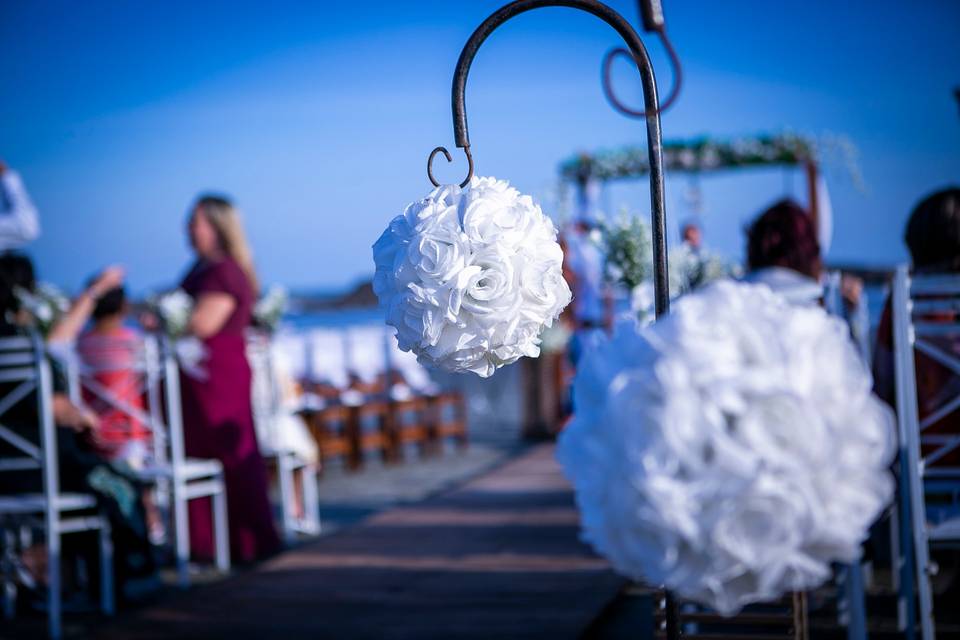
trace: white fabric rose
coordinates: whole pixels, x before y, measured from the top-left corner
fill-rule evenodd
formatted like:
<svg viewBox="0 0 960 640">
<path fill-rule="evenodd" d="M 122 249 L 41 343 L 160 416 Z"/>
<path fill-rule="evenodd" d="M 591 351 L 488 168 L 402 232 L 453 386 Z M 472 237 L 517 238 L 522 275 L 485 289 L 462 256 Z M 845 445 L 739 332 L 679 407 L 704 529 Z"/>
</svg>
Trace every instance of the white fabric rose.
<svg viewBox="0 0 960 640">
<path fill-rule="evenodd" d="M 888 469 L 894 450 L 894 428 L 890 410 L 871 394 L 871 377 L 857 355 L 842 322 L 816 307 L 795 307 L 765 286 L 721 281 L 677 300 L 670 315 L 643 329 L 625 324 L 614 337 L 583 357 L 574 385 L 576 415 L 559 440 L 558 456 L 576 491 L 584 537 L 623 574 L 673 589 L 681 595 L 731 615 L 748 603 L 777 599 L 786 591 L 811 589 L 830 577 L 830 563 L 856 561 L 869 527 L 890 500 L 893 486 Z"/>
<path fill-rule="evenodd" d="M 454 185 L 439 187 L 421 201 L 412 204 L 394 219 L 372 248 L 376 269 L 373 286 L 388 323 L 397 329 L 398 348 L 415 353 L 421 363 L 456 372 L 472 371 L 485 378 L 499 367 L 513 362 L 523 356 L 538 357 L 541 331 L 552 324 L 572 298 L 562 274 L 563 254 L 557 242 L 556 228 L 529 196 L 522 195 L 505 181 L 474 177 L 464 189 Z"/>
</svg>

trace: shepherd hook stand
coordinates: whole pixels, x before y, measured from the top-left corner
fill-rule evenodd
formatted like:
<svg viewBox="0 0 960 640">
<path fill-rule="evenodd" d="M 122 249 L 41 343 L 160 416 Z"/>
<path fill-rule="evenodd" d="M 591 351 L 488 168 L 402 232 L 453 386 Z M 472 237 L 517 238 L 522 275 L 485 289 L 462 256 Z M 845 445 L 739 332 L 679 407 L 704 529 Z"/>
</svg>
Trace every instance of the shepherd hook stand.
<svg viewBox="0 0 960 640">
<path fill-rule="evenodd" d="M 587 12 L 603 20 L 615 29 L 626 43 L 640 73 L 644 98 L 649 162 L 655 301 L 656 316 L 661 317 L 669 312 L 669 292 L 665 230 L 664 183 L 663 175 L 662 146 L 657 88 L 654 71 L 645 47 L 638 34 L 624 18 L 610 7 L 596 0 L 516 0 L 495 11 L 470 36 L 459 57 L 453 78 L 451 101 L 456 146 L 463 149 L 468 161 L 468 175 L 459 186 L 465 187 L 474 175 L 474 164 L 470 147 L 465 105 L 465 88 L 470 66 L 479 48 L 491 33 L 508 20 L 525 12 L 545 7 L 569 7 Z M 666 634 L 669 640 L 676 640 L 681 636 L 676 600 L 667 592 L 664 603 L 666 610 Z M 428 177 L 434 186 L 440 186 L 432 171 L 432 162 L 437 153 L 442 153 L 449 162 L 452 157 L 445 147 L 437 147 L 430 153 L 427 164 Z M 653 18 L 662 24 L 662 15 L 659 11 L 659 2 L 651 2 L 657 13 Z M 646 11 L 649 7 L 642 2 L 640 7 Z M 643 21 L 648 22 L 650 18 L 645 12 Z"/>
<path fill-rule="evenodd" d="M 465 108 L 465 86 L 470 66 L 480 46 L 493 31 L 510 19 L 528 11 L 545 7 L 569 7 L 590 13 L 612 26 L 625 41 L 640 73 L 646 113 L 647 137 L 650 168 L 651 224 L 652 229 L 655 302 L 656 317 L 660 317 L 669 311 L 669 297 L 665 227 L 664 186 L 662 156 L 662 145 L 657 90 L 653 68 L 646 50 L 638 34 L 624 18 L 610 7 L 596 0 L 516 0 L 497 10 L 480 25 L 469 38 L 459 57 L 454 74 L 451 97 L 455 140 L 456 146 L 463 149 L 469 164 L 467 177 L 459 186 L 466 186 L 474 174 L 474 164 L 471 152 Z M 432 171 L 432 162 L 437 153 L 442 153 L 449 162 L 452 157 L 445 147 L 437 147 L 430 154 L 427 165 L 428 176 L 433 186 L 440 186 Z"/>
</svg>

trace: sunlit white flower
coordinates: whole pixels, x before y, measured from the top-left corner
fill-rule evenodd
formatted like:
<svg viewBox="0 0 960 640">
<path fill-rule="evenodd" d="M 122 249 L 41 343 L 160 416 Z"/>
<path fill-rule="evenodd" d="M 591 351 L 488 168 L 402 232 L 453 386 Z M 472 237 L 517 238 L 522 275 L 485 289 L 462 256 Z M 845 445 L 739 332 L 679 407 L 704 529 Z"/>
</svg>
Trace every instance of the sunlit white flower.
<svg viewBox="0 0 960 640">
<path fill-rule="evenodd" d="M 891 498 L 892 484 L 888 468 L 893 452 L 892 412 L 871 393 L 871 377 L 856 353 L 843 323 L 817 307 L 794 307 L 766 287 L 723 280 L 676 300 L 672 313 L 643 330 L 624 324 L 613 338 L 582 358 L 575 383 L 575 417 L 561 436 L 557 453 L 576 491 L 584 538 L 626 575 L 670 588 L 729 615 L 751 602 L 773 600 L 788 591 L 814 588 L 830 576 L 830 563 L 856 561 L 869 527 Z"/>
<path fill-rule="evenodd" d="M 148 304 L 152 310 L 160 319 L 167 333 L 172 337 L 179 337 L 186 332 L 193 309 L 193 298 L 183 290 L 178 289 L 153 296 L 148 300 Z"/>
<path fill-rule="evenodd" d="M 474 177 L 465 188 L 453 185 L 439 187 L 422 200 L 412 204 L 396 217 L 373 246 L 376 269 L 373 286 L 388 323 L 396 328 L 398 344 L 401 350 L 415 352 L 421 363 L 457 372 L 471 371 L 483 377 L 523 356 L 539 356 L 540 333 L 553 323 L 572 296 L 562 276 L 563 255 L 556 239 L 556 228 L 529 196 L 522 195 L 504 181 Z"/>
<path fill-rule="evenodd" d="M 255 323 L 260 327 L 272 331 L 276 329 L 287 307 L 287 301 L 288 297 L 286 289 L 279 285 L 273 285 L 268 290 L 255 304 L 253 310 L 253 316 Z"/>
</svg>

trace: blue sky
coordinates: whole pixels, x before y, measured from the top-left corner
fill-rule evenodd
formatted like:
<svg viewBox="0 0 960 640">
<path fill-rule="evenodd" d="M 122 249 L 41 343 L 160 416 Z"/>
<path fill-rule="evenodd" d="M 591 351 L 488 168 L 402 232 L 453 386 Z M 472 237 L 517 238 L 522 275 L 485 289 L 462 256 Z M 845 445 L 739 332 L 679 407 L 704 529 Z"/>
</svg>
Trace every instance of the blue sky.
<svg viewBox="0 0 960 640">
<path fill-rule="evenodd" d="M 0 156 L 21 171 L 42 213 L 43 237 L 30 247 L 43 278 L 73 289 L 104 263 L 126 264 L 134 290 L 143 291 L 174 283 L 189 261 L 183 230 L 187 206 L 199 191 L 229 192 L 242 208 L 263 280 L 303 288 L 343 287 L 371 272 L 370 246 L 391 217 L 430 189 L 423 164 L 434 145 L 453 146 L 448 90 L 456 58 L 469 33 L 501 3 L 484 0 L 404 2 L 161 2 L 6 0 L 0 3 Z M 788 130 L 814 135 L 845 134 L 857 145 L 867 190 L 856 189 L 840 163 L 826 167 L 835 215 L 835 235 L 829 259 L 881 264 L 902 260 L 901 230 L 912 203 L 935 187 L 960 183 L 960 113 L 951 90 L 960 83 L 960 4 L 951 0 L 842 2 L 786 0 L 782 2 L 664 0 L 669 30 L 685 66 L 685 92 L 662 120 L 666 139 Z M 615 113 L 605 102 L 598 83 L 601 57 L 618 39 L 609 27 L 587 14 L 557 7 L 520 16 L 498 31 L 481 49 L 469 78 L 467 104 L 477 173 L 505 178 L 541 199 L 549 214 L 557 211 L 554 193 L 557 163 L 575 151 L 644 143 L 644 127 Z M 740 255 L 743 225 L 766 204 L 782 195 L 804 196 L 803 176 L 791 170 L 773 169 L 701 177 L 707 241 L 730 255 Z M 644 184 L 614 185 L 603 196 L 609 209 L 627 206 L 646 215 L 649 201 Z M 668 215 L 673 223 L 689 216 L 689 176 L 668 176 Z M 620 94 L 638 104 L 640 86 L 625 64 L 615 76 Z M 647 39 L 664 90 L 671 79 L 658 43 Z M 610 2 L 633 23 L 639 22 L 634 1 Z M 449 167 L 438 164 L 439 177 L 459 181 L 463 165 Z"/>
</svg>

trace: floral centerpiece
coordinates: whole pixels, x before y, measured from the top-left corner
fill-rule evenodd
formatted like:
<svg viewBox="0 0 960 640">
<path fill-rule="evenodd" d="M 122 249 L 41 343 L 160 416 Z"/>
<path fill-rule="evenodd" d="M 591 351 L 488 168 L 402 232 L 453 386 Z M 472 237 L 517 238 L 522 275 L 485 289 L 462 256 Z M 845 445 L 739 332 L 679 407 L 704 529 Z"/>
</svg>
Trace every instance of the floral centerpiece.
<svg viewBox="0 0 960 640">
<path fill-rule="evenodd" d="M 373 286 L 388 323 L 396 328 L 399 348 L 416 353 L 420 363 L 456 372 L 472 372 L 487 378 L 498 368 L 525 356 L 539 356 L 540 333 L 552 324 L 572 298 L 562 274 L 563 256 L 554 226 L 531 197 L 520 193 L 503 180 L 473 177 L 465 187 L 447 185 L 436 188 L 427 197 L 406 207 L 402 214 L 394 218 L 373 247 L 376 270 Z"/>
</svg>

